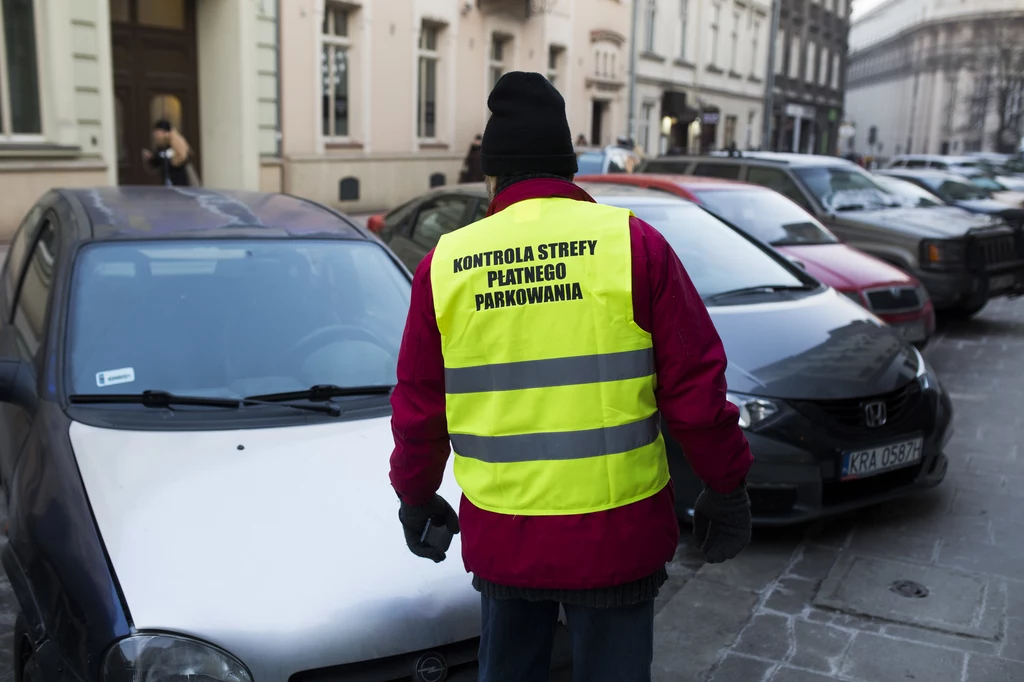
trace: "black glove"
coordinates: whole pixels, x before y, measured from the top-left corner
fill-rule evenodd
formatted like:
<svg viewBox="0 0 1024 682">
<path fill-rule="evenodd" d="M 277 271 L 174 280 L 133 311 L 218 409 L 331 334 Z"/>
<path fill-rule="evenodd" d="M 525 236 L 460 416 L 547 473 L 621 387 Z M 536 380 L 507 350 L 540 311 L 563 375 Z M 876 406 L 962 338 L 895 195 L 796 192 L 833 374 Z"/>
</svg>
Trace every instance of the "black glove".
<svg viewBox="0 0 1024 682">
<path fill-rule="evenodd" d="M 414 506 L 401 502 L 399 513 L 399 519 L 403 526 L 407 545 L 412 553 L 420 557 L 431 559 L 437 564 L 446 558 L 446 552 L 420 541 L 428 520 L 437 525 L 446 525 L 451 534 L 458 534 L 460 530 L 458 516 L 454 509 L 439 495 L 434 495 L 433 499 L 424 506 Z"/>
<path fill-rule="evenodd" d="M 720 563 L 736 557 L 749 543 L 751 536 L 751 507 L 745 484 L 741 484 L 735 491 L 725 495 L 717 493 L 706 485 L 694 505 L 693 532 L 702 553 L 708 563 Z"/>
</svg>

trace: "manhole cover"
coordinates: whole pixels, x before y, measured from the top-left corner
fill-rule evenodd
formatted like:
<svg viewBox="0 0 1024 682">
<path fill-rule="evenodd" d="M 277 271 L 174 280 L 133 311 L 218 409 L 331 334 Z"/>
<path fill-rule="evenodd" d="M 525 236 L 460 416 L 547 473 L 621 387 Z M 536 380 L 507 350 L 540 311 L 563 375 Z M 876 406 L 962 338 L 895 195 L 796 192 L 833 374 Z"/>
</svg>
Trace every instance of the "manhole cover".
<svg viewBox="0 0 1024 682">
<path fill-rule="evenodd" d="M 897 580 L 892 583 L 889 588 L 890 591 L 902 597 L 908 598 L 919 599 L 927 597 L 929 593 L 928 589 L 923 584 L 908 580 Z"/>
</svg>

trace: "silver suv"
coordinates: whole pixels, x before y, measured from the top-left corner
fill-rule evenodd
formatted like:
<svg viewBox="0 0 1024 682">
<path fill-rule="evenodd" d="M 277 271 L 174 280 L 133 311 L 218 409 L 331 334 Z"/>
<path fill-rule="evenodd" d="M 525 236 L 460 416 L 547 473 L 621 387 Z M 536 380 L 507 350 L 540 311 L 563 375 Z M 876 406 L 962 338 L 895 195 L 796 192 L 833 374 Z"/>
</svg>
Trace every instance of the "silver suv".
<svg viewBox="0 0 1024 682">
<path fill-rule="evenodd" d="M 1024 234 L 997 218 L 972 214 L 950 206 L 910 206 L 881 186 L 873 176 L 855 164 L 837 157 L 765 152 L 747 152 L 730 156 L 666 156 L 644 162 L 638 172 L 727 178 L 762 185 L 782 193 L 816 216 L 846 243 L 910 272 L 924 283 L 937 309 L 963 315 L 976 314 L 992 297 L 1024 295 Z"/>
</svg>

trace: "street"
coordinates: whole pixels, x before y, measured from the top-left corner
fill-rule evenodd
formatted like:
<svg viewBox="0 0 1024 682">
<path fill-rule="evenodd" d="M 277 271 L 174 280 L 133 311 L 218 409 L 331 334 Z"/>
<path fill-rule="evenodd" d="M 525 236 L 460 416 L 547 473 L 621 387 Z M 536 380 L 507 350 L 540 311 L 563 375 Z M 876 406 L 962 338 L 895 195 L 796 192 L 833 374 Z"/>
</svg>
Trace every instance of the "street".
<svg viewBox="0 0 1024 682">
<path fill-rule="evenodd" d="M 943 325 L 925 353 L 952 395 L 956 407 L 955 434 L 947 449 L 951 464 L 946 481 L 933 491 L 843 518 L 796 529 L 755 533 L 754 543 L 736 560 L 716 566 L 703 565 L 687 531 L 670 569 L 670 580 L 659 598 L 656 621 L 655 680 L 681 682 L 906 682 L 1008 682 L 1024 679 L 1024 522 L 1017 516 L 1024 507 L 1024 454 L 1017 452 L 1024 425 L 1014 403 L 1024 375 L 1019 359 L 1024 351 L 1024 304 L 1000 299 L 971 321 Z M 0 682 L 12 679 L 11 640 L 17 609 L 8 581 L 0 575 Z"/>
</svg>

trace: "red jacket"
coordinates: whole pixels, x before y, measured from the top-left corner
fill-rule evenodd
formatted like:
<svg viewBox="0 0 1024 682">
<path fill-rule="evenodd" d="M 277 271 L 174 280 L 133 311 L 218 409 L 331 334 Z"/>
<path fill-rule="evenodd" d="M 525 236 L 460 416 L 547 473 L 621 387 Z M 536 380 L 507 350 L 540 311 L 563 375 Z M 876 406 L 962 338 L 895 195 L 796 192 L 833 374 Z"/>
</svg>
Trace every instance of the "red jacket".
<svg viewBox="0 0 1024 682">
<path fill-rule="evenodd" d="M 652 334 L 657 374 L 656 401 L 670 434 L 680 443 L 697 475 L 720 493 L 731 492 L 741 483 L 753 461 L 745 438 L 738 425 L 738 409 L 726 400 L 725 351 L 704 305 L 674 251 L 659 232 L 635 217 L 630 222 L 635 323 Z M 465 569 L 492 583 L 518 588 L 574 590 L 610 587 L 649 577 L 671 560 L 680 537 L 671 484 L 648 499 L 608 511 L 581 515 L 540 517 L 503 515 L 479 509 L 463 497 L 459 508 Z M 398 383 L 392 395 L 392 425 L 396 446 L 391 459 L 391 483 L 403 500 L 413 505 L 426 503 L 438 490 L 450 450 L 445 411 L 444 367 L 429 278 L 433 251 L 419 265 L 414 276 L 410 310 L 398 360 Z M 592 197 L 569 181 L 528 180 L 510 186 L 492 202 L 488 215 L 528 198 L 561 197 L 593 202 Z"/>
</svg>

